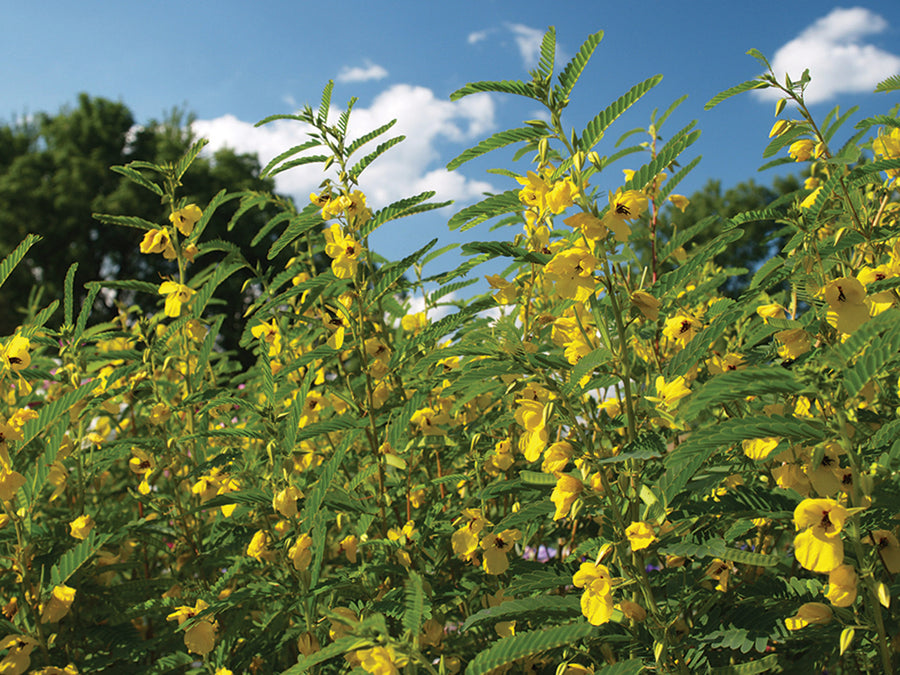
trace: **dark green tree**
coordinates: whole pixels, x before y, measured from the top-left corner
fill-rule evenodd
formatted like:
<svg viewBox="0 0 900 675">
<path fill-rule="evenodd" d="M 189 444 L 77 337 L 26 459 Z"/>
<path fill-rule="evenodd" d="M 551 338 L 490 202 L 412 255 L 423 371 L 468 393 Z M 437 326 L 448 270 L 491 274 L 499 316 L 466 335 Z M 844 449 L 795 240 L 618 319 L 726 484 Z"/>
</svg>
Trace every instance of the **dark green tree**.
<svg viewBox="0 0 900 675">
<path fill-rule="evenodd" d="M 0 335 L 11 334 L 31 305 L 61 298 L 65 274 L 73 261 L 79 264 L 75 280 L 77 307 L 85 296 L 84 283 L 101 279 L 136 279 L 155 283 L 174 269 L 158 255 L 141 255 L 139 245 L 143 231 L 101 224 L 92 217 L 93 212 L 137 216 L 161 224 L 166 223 L 170 207 L 161 203 L 159 197 L 109 169 L 138 159 L 159 164 L 178 160 L 195 141 L 188 116 L 176 109 L 164 119 L 139 126 L 125 104 L 81 94 L 75 108 L 64 108 L 54 115 L 40 113 L 30 123 L 18 122 L 0 127 L 0 258 L 8 254 L 29 232 L 43 237 L 0 290 Z M 185 197 L 203 207 L 223 188 L 232 191 L 271 192 L 275 184 L 269 179 L 261 179 L 258 157 L 223 149 L 210 156 L 199 156 L 183 179 Z M 271 239 L 250 247 L 252 238 L 273 214 L 263 209 L 252 209 L 243 215 L 227 238 L 239 245 L 251 266 L 265 255 Z M 223 333 L 226 348 L 236 348 L 239 337 L 235 332 L 246 301 L 240 290 L 247 275 L 238 273 L 219 288 L 216 295 L 227 310 Z M 236 199 L 221 206 L 207 228 L 205 238 L 222 237 L 240 202 Z M 118 310 L 103 294 L 93 303 L 92 322 L 109 320 Z M 135 302 L 152 303 L 158 299 L 136 297 Z M 215 262 L 207 255 L 201 264 Z M 41 298 L 34 297 L 40 287 Z"/>
<path fill-rule="evenodd" d="M 791 195 L 803 186 L 795 175 L 774 178 L 771 188 L 761 185 L 751 180 L 743 182 L 723 191 L 720 180 L 710 179 L 703 188 L 689 196 L 690 202 L 683 213 L 669 204 L 659 213 L 657 230 L 660 234 L 660 245 L 664 244 L 675 228 L 680 231 L 713 216 L 718 217 L 713 225 L 703 229 L 702 233 L 692 239 L 688 247 L 698 247 L 722 233 L 728 224 L 726 219 L 750 211 L 759 211 L 774 207 L 781 199 L 789 200 Z M 746 268 L 747 273 L 730 277 L 720 290 L 727 295 L 735 297 L 748 285 L 754 271 L 763 262 L 779 251 L 786 241 L 779 233 L 781 226 L 773 218 L 748 221 L 740 226 L 744 232 L 743 237 L 715 258 L 717 264 L 725 268 Z M 642 253 L 648 260 L 650 255 L 649 242 L 645 240 L 641 247 Z M 668 268 L 664 265 L 662 271 Z"/>
</svg>

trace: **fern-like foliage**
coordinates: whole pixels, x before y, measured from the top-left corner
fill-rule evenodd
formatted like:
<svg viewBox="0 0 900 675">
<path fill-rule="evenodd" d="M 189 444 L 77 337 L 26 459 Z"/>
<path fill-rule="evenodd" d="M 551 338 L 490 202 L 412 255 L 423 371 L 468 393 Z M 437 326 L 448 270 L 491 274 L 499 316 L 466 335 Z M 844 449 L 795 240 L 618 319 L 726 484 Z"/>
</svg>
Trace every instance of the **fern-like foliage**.
<svg viewBox="0 0 900 675">
<path fill-rule="evenodd" d="M 632 87 L 627 92 L 612 103 L 590 121 L 581 135 L 581 149 L 587 152 L 602 139 L 607 128 L 619 117 L 649 91 L 660 83 L 663 75 L 655 75 Z"/>
<path fill-rule="evenodd" d="M 570 94 L 574 86 L 580 77 L 596 48 L 602 40 L 604 35 L 604 31 L 599 31 L 590 35 L 581 46 L 578 52 L 569 62 L 559 74 L 558 79 L 562 94 L 565 99 Z"/>
</svg>

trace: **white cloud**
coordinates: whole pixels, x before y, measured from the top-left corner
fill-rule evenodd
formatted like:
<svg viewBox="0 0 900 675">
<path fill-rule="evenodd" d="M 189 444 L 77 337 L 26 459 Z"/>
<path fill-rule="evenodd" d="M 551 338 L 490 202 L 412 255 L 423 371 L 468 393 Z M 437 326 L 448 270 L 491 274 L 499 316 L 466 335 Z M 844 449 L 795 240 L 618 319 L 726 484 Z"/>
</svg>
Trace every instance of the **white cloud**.
<svg viewBox="0 0 900 675">
<path fill-rule="evenodd" d="M 436 190 L 436 200 L 470 201 L 486 191 L 497 191 L 488 182 L 468 179 L 460 173 L 436 168 L 450 159 L 441 155 L 439 144 L 449 142 L 465 146 L 479 140 L 495 127 L 493 99 L 487 94 L 476 94 L 455 102 L 440 99 L 428 88 L 403 84 L 390 86 L 377 96 L 368 108 L 354 107 L 348 131 L 351 138 L 362 135 L 397 117 L 396 125 L 353 157 L 357 160 L 378 143 L 397 135 L 405 135 L 406 139 L 389 150 L 368 167 L 361 180 L 361 186 L 373 208 L 379 208 L 399 199 L 428 190 Z M 230 114 L 209 120 L 197 120 L 194 124 L 195 133 L 210 140 L 210 152 L 226 146 L 240 152 L 256 152 L 263 165 L 282 152 L 307 140 L 310 127 L 292 120 L 277 120 L 258 128 Z M 302 204 L 324 179 L 333 173 L 324 174 L 319 163 L 292 168 L 275 176 L 276 190 L 292 195 Z M 340 111 L 332 109 L 331 116 L 337 116 Z"/>
<path fill-rule="evenodd" d="M 863 7 L 837 8 L 805 29 L 796 37 L 778 49 L 771 62 L 775 75 L 781 80 L 787 72 L 793 80 L 798 80 L 805 68 L 809 68 L 811 79 L 806 91 L 806 102 L 812 104 L 826 101 L 840 94 L 872 91 L 878 82 L 900 72 L 900 57 L 865 42 L 867 36 L 880 33 L 887 29 L 888 23 L 884 18 Z M 773 100 L 779 97 L 775 90 L 767 89 L 754 92 L 760 99 Z"/>
<path fill-rule="evenodd" d="M 544 33 L 543 31 L 520 24 L 507 24 L 508 29 L 512 32 L 518 49 L 526 68 L 531 68 L 537 65 L 539 61 L 540 50 Z"/>
<path fill-rule="evenodd" d="M 385 79 L 389 72 L 381 66 L 367 60 L 363 67 L 358 66 L 354 67 L 344 66 L 337 77 L 337 81 L 343 83 L 351 83 Z"/>
<path fill-rule="evenodd" d="M 493 30 L 489 28 L 488 30 L 474 31 L 469 34 L 467 40 L 469 44 L 475 44 L 479 42 L 484 41 Z"/>
</svg>

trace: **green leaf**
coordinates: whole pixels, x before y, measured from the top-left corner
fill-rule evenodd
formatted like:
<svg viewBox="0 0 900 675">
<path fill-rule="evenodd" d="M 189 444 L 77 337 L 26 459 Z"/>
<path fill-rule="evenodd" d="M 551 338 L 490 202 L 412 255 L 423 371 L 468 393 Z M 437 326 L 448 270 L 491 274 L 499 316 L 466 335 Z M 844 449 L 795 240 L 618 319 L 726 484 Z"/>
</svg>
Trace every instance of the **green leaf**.
<svg viewBox="0 0 900 675">
<path fill-rule="evenodd" d="M 397 263 L 386 265 L 378 269 L 372 281 L 374 286 L 369 297 L 369 308 L 375 307 L 377 303 L 412 266 L 438 242 L 436 237 L 418 250 Z"/>
<path fill-rule="evenodd" d="M 356 180 L 363 171 L 377 158 L 386 151 L 395 145 L 403 141 L 406 137 L 402 135 L 390 139 L 378 145 L 374 151 L 365 156 L 350 169 L 348 173 L 352 180 Z"/>
<path fill-rule="evenodd" d="M 270 161 L 260 172 L 260 177 L 267 177 L 270 171 L 278 164 L 287 158 L 311 148 L 320 146 L 321 142 L 317 139 L 312 139 L 301 144 L 294 146 L 287 150 L 279 154 Z"/>
<path fill-rule="evenodd" d="M 538 69 L 545 78 L 549 79 L 553 74 L 555 62 L 556 40 L 556 34 L 554 26 L 550 26 L 543 36 L 540 51 L 540 55 Z"/>
<path fill-rule="evenodd" d="M 24 257 L 29 249 L 42 238 L 34 234 L 28 234 L 16 248 L 0 262 L 0 286 L 2 286 L 13 270 Z"/>
<path fill-rule="evenodd" d="M 98 534 L 92 529 L 86 538 L 61 556 L 56 564 L 51 567 L 50 574 L 50 584 L 53 586 L 65 584 L 72 576 L 82 566 L 111 538 L 110 534 Z"/>
<path fill-rule="evenodd" d="M 700 130 L 690 131 L 697 122 L 692 122 L 674 135 L 666 145 L 661 149 L 653 160 L 642 167 L 632 175 L 631 179 L 626 182 L 623 190 L 637 189 L 642 190 L 654 177 L 667 168 L 684 150 L 698 139 L 701 134 Z"/>
<path fill-rule="evenodd" d="M 73 262 L 68 269 L 64 282 L 64 324 L 71 326 L 73 322 L 73 293 L 74 279 L 78 266 L 78 262 Z"/>
<path fill-rule="evenodd" d="M 558 77 L 559 82 L 562 88 L 562 94 L 567 97 L 578 80 L 596 48 L 603 39 L 604 33 L 602 30 L 590 35 L 581 46 L 578 52 L 569 62 L 564 68 Z"/>
<path fill-rule="evenodd" d="M 700 387 L 695 389 L 687 401 L 682 406 L 681 411 L 686 419 L 692 419 L 702 412 L 716 407 L 724 402 L 751 396 L 761 396 L 772 393 L 797 394 L 803 389 L 803 385 L 795 376 L 792 371 L 779 367 L 761 366 L 726 372 L 712 377 Z"/>
<path fill-rule="evenodd" d="M 291 218 L 288 225 L 276 241 L 272 244 L 267 253 L 267 259 L 272 260 L 286 247 L 297 238 L 308 231 L 316 227 L 322 223 L 322 218 L 317 209 L 311 209 Z"/>
<path fill-rule="evenodd" d="M 267 177 L 273 177 L 278 174 L 289 169 L 299 166 L 316 163 L 325 163 L 329 158 L 329 156 L 323 155 L 308 155 L 292 160 L 288 161 L 275 168 L 270 169 L 267 174 Z"/>
<path fill-rule="evenodd" d="M 245 261 L 235 261 L 223 263 L 215 267 L 213 275 L 196 294 L 191 305 L 192 314 L 196 319 L 201 316 L 217 287 L 227 279 L 231 274 L 244 267 L 249 267 Z"/>
<path fill-rule="evenodd" d="M 320 100 L 320 105 L 317 114 L 316 121 L 319 126 L 324 125 L 327 121 L 330 108 L 330 103 L 334 85 L 333 80 L 329 80 L 323 89 L 323 90 Z"/>
<path fill-rule="evenodd" d="M 96 213 L 92 213 L 92 217 L 103 224 L 124 226 L 144 230 L 159 229 L 159 225 L 138 217 Z"/>
<path fill-rule="evenodd" d="M 645 667 L 643 661 L 638 658 L 635 658 L 624 661 L 619 661 L 613 664 L 603 666 L 595 673 L 606 675 L 638 675 Z"/>
<path fill-rule="evenodd" d="M 209 142 L 207 139 L 200 138 L 189 149 L 178 161 L 174 167 L 175 176 L 177 180 L 181 179 L 189 167 L 202 150 Z"/>
<path fill-rule="evenodd" d="M 530 485 L 551 486 L 555 486 L 557 482 L 557 477 L 551 474 L 526 470 L 522 470 L 519 475 L 523 483 Z"/>
<path fill-rule="evenodd" d="M 358 429 L 347 434 L 341 443 L 325 463 L 317 481 L 309 492 L 302 512 L 301 521 L 305 523 L 307 527 L 312 527 L 313 519 L 317 514 L 334 479 L 347 453 L 359 434 Z"/>
<path fill-rule="evenodd" d="M 711 675 L 755 675 L 759 673 L 764 673 L 773 670 L 781 671 L 783 670 L 779 662 L 779 656 L 776 652 L 762 658 L 735 665 L 724 666 L 713 668 L 708 671 Z"/>
<path fill-rule="evenodd" d="M 696 430 L 680 445 L 667 455 L 664 461 L 665 470 L 659 482 L 668 505 L 681 492 L 696 472 L 716 450 L 725 449 L 745 439 L 779 437 L 815 445 L 826 438 L 825 425 L 816 420 L 772 415 L 729 419 L 721 421 L 711 428 Z"/>
<path fill-rule="evenodd" d="M 87 382 L 76 389 L 68 392 L 41 407 L 37 418 L 26 423 L 23 428 L 23 439 L 20 447 L 24 447 L 59 417 L 70 410 L 73 406 L 90 395 L 100 382 L 98 377 Z"/>
<path fill-rule="evenodd" d="M 589 122 L 581 135 L 581 150 L 587 152 L 598 142 L 602 139 L 607 128 L 630 107 L 662 80 L 663 75 L 655 75 L 634 86 L 627 92 L 611 104 Z"/>
<path fill-rule="evenodd" d="M 745 53 L 751 56 L 758 60 L 767 70 L 771 70 L 771 67 L 767 59 L 760 51 L 755 48 L 751 48 Z"/>
<path fill-rule="evenodd" d="M 900 90 L 900 74 L 893 75 L 878 83 L 873 92 L 878 93 Z"/>
<path fill-rule="evenodd" d="M 446 168 L 451 171 L 456 169 L 464 163 L 496 149 L 504 147 L 514 143 L 525 141 L 536 141 L 547 134 L 543 129 L 532 127 L 523 127 L 499 132 L 480 142 L 476 146 L 466 150 L 448 163 Z"/>
<path fill-rule="evenodd" d="M 580 596 L 576 594 L 567 596 L 547 595 L 539 597 L 505 601 L 496 606 L 481 610 L 469 616 L 460 629 L 465 632 L 474 625 L 486 621 L 497 622 L 518 619 L 535 622 L 548 622 L 567 617 L 578 617 L 581 613 Z"/>
<path fill-rule="evenodd" d="M 450 101 L 457 101 L 465 96 L 477 93 L 486 92 L 506 93 L 519 95 L 534 99 L 539 100 L 533 87 L 531 84 L 516 80 L 516 81 L 503 80 L 501 81 L 482 81 L 468 84 L 450 94 Z"/>
<path fill-rule="evenodd" d="M 404 629 L 408 631 L 412 637 L 417 637 L 421 631 L 424 621 L 431 616 L 424 589 L 423 579 L 417 572 L 410 570 L 405 585 L 405 607 L 402 621 Z"/>
<path fill-rule="evenodd" d="M 448 222 L 448 227 L 452 230 L 460 229 L 460 231 L 465 231 L 489 219 L 500 215 L 523 210 L 524 206 L 519 199 L 519 190 L 510 190 L 499 194 L 491 195 L 476 204 L 464 208 L 452 216 Z"/>
<path fill-rule="evenodd" d="M 574 643 L 595 633 L 597 629 L 589 623 L 576 623 L 568 625 L 559 626 L 544 630 L 530 631 L 504 638 L 496 642 L 489 648 L 479 653 L 468 665 L 464 675 L 485 675 L 491 671 L 523 658 L 545 651 Z"/>
<path fill-rule="evenodd" d="M 128 165 L 123 166 L 111 166 L 110 170 L 124 176 L 134 183 L 139 185 L 161 197 L 163 196 L 163 190 L 156 184 L 144 177 L 140 172 Z"/>
<path fill-rule="evenodd" d="M 731 97 L 747 91 L 764 88 L 769 88 L 769 84 L 759 79 L 753 79 L 734 86 L 721 92 L 708 101 L 703 108 L 708 111 L 725 100 Z"/>
<path fill-rule="evenodd" d="M 428 203 L 423 205 L 426 200 L 431 199 L 436 193 L 432 191 L 427 191 L 422 193 L 396 201 L 374 213 L 371 219 L 361 230 L 361 236 L 366 236 L 385 223 L 415 214 L 447 206 L 453 202 Z"/>
<path fill-rule="evenodd" d="M 364 647 L 371 646 L 370 640 L 366 638 L 360 638 L 352 636 L 346 636 L 338 639 L 319 650 L 308 656 L 301 656 L 296 664 L 287 670 L 283 671 L 281 675 L 299 675 L 306 672 L 314 666 L 330 659 L 341 655 L 347 652 L 354 651 Z"/>
<path fill-rule="evenodd" d="M 396 124 L 397 119 L 393 119 L 387 123 L 368 133 L 354 140 L 347 148 L 345 152 L 345 156 L 348 157 L 352 156 L 356 151 L 358 149 L 391 128 Z"/>
<path fill-rule="evenodd" d="M 462 245 L 461 249 L 465 253 L 469 254 L 478 253 L 486 253 L 493 257 L 513 257 L 518 262 L 530 262 L 543 265 L 547 263 L 553 257 L 548 254 L 539 253 L 530 251 L 506 242 L 488 242 L 474 241 Z"/>
</svg>

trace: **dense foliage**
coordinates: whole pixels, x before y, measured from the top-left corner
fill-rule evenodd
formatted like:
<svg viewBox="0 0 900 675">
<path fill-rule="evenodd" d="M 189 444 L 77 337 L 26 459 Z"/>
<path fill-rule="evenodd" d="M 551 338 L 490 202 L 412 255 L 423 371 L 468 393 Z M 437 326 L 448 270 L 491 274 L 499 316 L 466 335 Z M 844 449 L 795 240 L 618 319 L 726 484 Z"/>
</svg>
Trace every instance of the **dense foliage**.
<svg viewBox="0 0 900 675">
<path fill-rule="evenodd" d="M 423 279 L 422 267 L 443 252 L 434 242 L 398 261 L 385 261 L 367 247 L 369 234 L 392 221 L 444 206 L 424 192 L 372 212 L 365 199 L 365 169 L 399 141 L 388 124 L 353 140 L 346 135 L 353 102 L 335 117 L 326 85 L 319 107 L 284 116 L 308 127 L 310 140 L 281 154 L 262 171 L 267 178 L 301 164 L 322 163 L 330 176 L 302 208 L 263 193 L 220 193 L 200 204 L 184 193 L 203 141 L 172 162 L 131 161 L 114 169 L 164 202 L 169 216 L 156 222 L 129 214 L 95 214 L 106 229 L 124 225 L 136 252 L 172 262 L 168 279 L 88 282 L 86 301 L 77 307 L 74 266 L 66 277 L 61 325 L 49 326 L 53 302 L 0 343 L 0 544 L 2 548 L 0 672 L 195 672 L 445 673 L 532 672 L 632 674 L 643 672 L 892 672 L 900 629 L 894 594 L 900 591 L 898 395 L 900 250 L 896 181 L 900 171 L 900 121 L 895 113 L 859 121 L 850 140 L 835 148 L 834 136 L 853 111 L 814 121 L 802 100 L 808 77 L 781 82 L 770 72 L 716 96 L 707 107 L 750 89 L 773 87 L 782 94 L 766 155 L 803 163 L 811 175 L 804 186 L 767 209 L 689 220 L 688 200 L 673 191 L 697 162 L 682 159 L 699 134 L 693 123 L 665 138 L 660 132 L 677 103 L 650 120 L 649 142 L 620 148 L 604 139 L 611 125 L 659 82 L 659 75 L 632 87 L 579 130 L 564 126 L 563 110 L 603 33 L 593 34 L 554 79 L 555 34 L 549 30 L 530 81 L 473 82 L 451 98 L 487 91 L 519 95 L 546 106 L 547 120 L 496 133 L 450 162 L 450 168 L 512 144 L 534 163 L 524 174 L 500 169 L 510 188 L 454 213 L 448 226 L 463 229 L 491 220 L 501 239 L 465 243 L 466 264 Z M 734 298 L 720 294 L 730 275 L 715 258 L 741 240 L 743 225 L 776 221 L 785 242 Z M 245 368 L 217 344 L 228 310 L 212 302 L 218 288 L 236 274 L 250 275 L 254 298 L 244 313 L 240 342 L 256 355 Z M 209 234 L 230 200 L 239 200 L 232 224 L 261 207 L 276 209 L 249 244 L 269 239 L 268 266 L 250 264 L 242 247 Z M 449 295 L 470 286 L 479 263 L 506 257 L 506 273 L 488 277 L 494 292 L 469 299 L 441 318 Z M 132 292 L 156 312 L 123 303 L 110 321 L 92 320 L 93 299 L 102 291 Z M 0 265 L 1 283 L 38 240 L 30 234 Z M 633 238 L 649 241 L 646 265 L 632 250 Z M 655 217 L 667 201 L 679 209 L 672 220 Z M 425 296 L 425 311 L 410 312 L 414 296 Z M 878 89 L 900 89 L 897 77 Z"/>
</svg>

